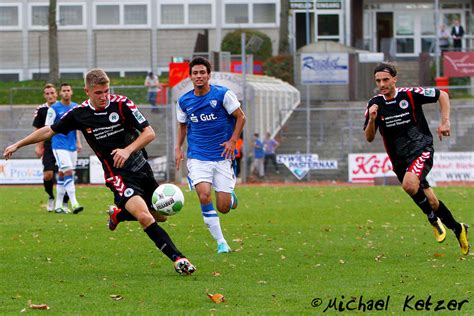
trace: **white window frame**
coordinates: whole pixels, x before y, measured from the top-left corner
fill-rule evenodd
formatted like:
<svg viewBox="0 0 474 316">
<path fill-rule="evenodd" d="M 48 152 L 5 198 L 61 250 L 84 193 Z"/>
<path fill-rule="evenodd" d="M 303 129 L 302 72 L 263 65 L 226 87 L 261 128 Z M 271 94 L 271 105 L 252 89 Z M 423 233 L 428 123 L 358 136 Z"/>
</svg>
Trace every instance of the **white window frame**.
<svg viewBox="0 0 474 316">
<path fill-rule="evenodd" d="M 93 6 L 93 28 L 96 29 L 143 29 L 151 27 L 151 8 L 150 1 L 104 1 L 98 2 L 94 1 Z M 96 23 L 97 13 L 97 6 L 107 6 L 105 5 L 115 6 L 119 6 L 119 24 L 102 25 Z M 147 24 L 125 24 L 125 9 L 125 5 L 145 5 L 147 13 Z"/>
<path fill-rule="evenodd" d="M 62 29 L 66 30 L 71 29 L 82 29 L 86 27 L 85 21 L 86 19 L 86 7 L 85 3 L 81 2 L 69 2 L 67 3 L 60 3 L 58 4 L 57 13 L 58 29 Z M 59 7 L 61 6 L 80 6 L 82 9 L 82 23 L 78 25 L 68 25 L 66 26 L 60 25 L 59 20 L 60 16 L 59 15 Z"/>
<path fill-rule="evenodd" d="M 344 43 L 344 31 L 345 33 L 344 24 L 344 15 L 341 9 L 337 9 L 339 10 L 320 10 L 316 11 L 315 23 L 314 24 L 315 30 L 314 34 L 316 41 L 333 40 L 337 39 L 338 44 L 339 43 Z M 319 16 L 323 16 L 324 15 L 337 15 L 338 17 L 338 22 L 339 34 L 337 35 L 319 35 L 317 34 L 318 28 L 318 20 Z"/>
<path fill-rule="evenodd" d="M 209 0 L 185 0 L 177 2 L 176 0 L 160 0 L 157 9 L 157 24 L 160 29 L 174 29 L 205 28 L 214 28 L 216 25 L 215 17 L 216 15 L 216 8 L 215 1 Z M 184 5 L 184 20 L 183 24 L 163 24 L 161 20 L 161 9 L 162 5 Z M 189 5 L 211 5 L 211 23 L 203 24 L 191 24 L 189 21 Z"/>
<path fill-rule="evenodd" d="M 23 71 L 22 69 L 14 68 L 12 69 L 0 69 L 0 74 L 17 74 L 19 79 L 19 81 L 21 81 L 29 79 L 30 78 L 23 78 Z"/>
<path fill-rule="evenodd" d="M 251 28 L 274 28 L 280 26 L 280 1 L 276 0 L 249 0 L 245 1 L 233 0 L 223 0 L 222 7 L 221 15 L 223 18 L 223 28 L 229 29 L 230 28 L 238 28 L 242 27 Z M 248 23 L 226 23 L 225 18 L 225 9 L 227 4 L 246 4 L 248 7 L 248 12 L 249 16 Z M 253 4 L 275 4 L 275 23 L 255 23 L 253 15 Z"/>
<path fill-rule="evenodd" d="M 17 7 L 18 13 L 18 24 L 14 26 L 0 26 L 0 31 L 4 31 L 21 30 L 22 22 L 22 18 L 23 14 L 22 5 L 21 3 L 10 3 L 6 4 L 0 4 L 0 7 Z"/>
<path fill-rule="evenodd" d="M 86 22 L 85 24 L 86 17 L 86 4 L 83 2 L 69 2 L 65 3 L 57 3 L 56 14 L 56 18 L 58 30 L 69 30 L 86 29 Z M 82 24 L 78 25 L 70 25 L 66 26 L 60 25 L 59 20 L 59 6 L 82 6 Z M 32 30 L 48 30 L 48 25 L 43 26 L 33 25 L 32 22 L 32 18 L 33 12 L 32 14 L 33 7 L 49 6 L 49 2 L 37 2 L 33 3 L 28 3 L 28 28 Z"/>
</svg>

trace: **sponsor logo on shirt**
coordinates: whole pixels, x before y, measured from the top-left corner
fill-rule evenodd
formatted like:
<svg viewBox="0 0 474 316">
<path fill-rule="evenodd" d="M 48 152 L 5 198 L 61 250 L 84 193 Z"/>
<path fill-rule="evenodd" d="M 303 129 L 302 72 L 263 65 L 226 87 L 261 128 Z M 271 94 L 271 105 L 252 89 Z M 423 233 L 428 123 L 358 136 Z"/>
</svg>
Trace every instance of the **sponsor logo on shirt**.
<svg viewBox="0 0 474 316">
<path fill-rule="evenodd" d="M 145 117 L 142 115 L 140 111 L 136 110 L 132 112 L 134 116 L 138 122 L 138 123 L 142 123 L 146 121 Z"/>
<path fill-rule="evenodd" d="M 408 108 L 409 104 L 410 103 L 406 100 L 401 100 L 399 104 L 399 105 L 401 109 L 405 109 Z"/>
<path fill-rule="evenodd" d="M 435 89 L 433 88 L 428 88 L 424 90 L 424 95 L 428 97 L 434 97 L 435 95 Z"/>
<path fill-rule="evenodd" d="M 124 192 L 124 196 L 127 197 L 129 197 L 133 195 L 134 191 L 132 188 L 127 188 Z"/>
<path fill-rule="evenodd" d="M 90 128 L 86 128 L 86 133 L 91 134 L 92 133 L 92 129 Z"/>
<path fill-rule="evenodd" d="M 214 113 L 206 114 L 202 113 L 204 114 L 200 114 L 200 116 L 198 117 L 193 114 L 188 118 L 194 123 L 196 123 L 200 121 L 212 121 L 217 119 L 217 117 Z"/>
<path fill-rule="evenodd" d="M 119 116 L 116 112 L 112 112 L 109 116 L 109 120 L 110 122 L 115 123 L 119 120 Z"/>
</svg>

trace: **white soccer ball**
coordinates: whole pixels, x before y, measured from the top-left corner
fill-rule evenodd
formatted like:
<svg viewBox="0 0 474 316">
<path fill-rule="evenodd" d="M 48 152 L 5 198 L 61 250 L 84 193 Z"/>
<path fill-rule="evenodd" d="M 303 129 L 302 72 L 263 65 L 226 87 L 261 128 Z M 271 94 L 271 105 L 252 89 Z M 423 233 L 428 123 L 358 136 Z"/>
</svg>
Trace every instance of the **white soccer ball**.
<svg viewBox="0 0 474 316">
<path fill-rule="evenodd" d="M 183 193 L 179 187 L 173 184 L 169 183 L 165 183 L 158 186 L 154 192 L 152 198 L 152 204 L 155 210 L 160 213 L 164 215 L 170 216 L 180 212 L 184 205 L 184 197 Z"/>
</svg>

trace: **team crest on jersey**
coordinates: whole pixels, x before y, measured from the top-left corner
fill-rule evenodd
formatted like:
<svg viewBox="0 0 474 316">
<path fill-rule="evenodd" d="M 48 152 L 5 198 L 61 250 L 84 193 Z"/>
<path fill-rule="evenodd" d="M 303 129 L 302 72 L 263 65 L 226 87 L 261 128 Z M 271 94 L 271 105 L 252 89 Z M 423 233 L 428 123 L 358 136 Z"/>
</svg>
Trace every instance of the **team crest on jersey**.
<svg viewBox="0 0 474 316">
<path fill-rule="evenodd" d="M 145 122 L 146 119 L 145 118 L 141 113 L 140 111 L 136 110 L 132 112 L 134 116 L 138 122 L 139 123 L 141 123 Z"/>
<path fill-rule="evenodd" d="M 132 188 L 127 188 L 124 192 L 124 196 L 127 197 L 129 197 L 133 195 L 134 191 Z"/>
<path fill-rule="evenodd" d="M 428 97 L 434 97 L 435 95 L 435 89 L 433 88 L 426 88 L 428 89 L 424 89 L 424 95 Z"/>
<path fill-rule="evenodd" d="M 401 109 L 405 109 L 408 108 L 409 104 L 410 103 L 406 100 L 401 100 L 399 104 L 399 105 Z"/>
<path fill-rule="evenodd" d="M 112 112 L 109 116 L 109 120 L 111 123 L 115 123 L 119 120 L 119 116 L 116 112 Z"/>
<path fill-rule="evenodd" d="M 211 100 L 210 103 L 211 107 L 214 108 L 217 106 L 217 102 L 219 101 L 215 100 Z"/>
</svg>

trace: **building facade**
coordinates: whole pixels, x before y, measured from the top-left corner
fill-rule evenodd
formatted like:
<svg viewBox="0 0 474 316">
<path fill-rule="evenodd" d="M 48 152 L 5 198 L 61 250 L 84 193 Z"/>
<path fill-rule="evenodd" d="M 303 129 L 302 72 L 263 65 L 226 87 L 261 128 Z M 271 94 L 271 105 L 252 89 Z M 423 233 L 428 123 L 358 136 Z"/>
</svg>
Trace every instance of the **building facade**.
<svg viewBox="0 0 474 316">
<path fill-rule="evenodd" d="M 277 54 L 281 8 L 281 0 L 57 0 L 57 11 L 60 74 L 62 78 L 81 77 L 89 68 L 100 67 L 114 75 L 144 74 L 149 71 L 166 71 L 168 64 L 173 57 L 190 58 L 196 50 L 220 51 L 220 42 L 226 33 L 238 29 L 254 29 L 265 33 L 272 39 L 273 53 Z M 300 1 L 290 0 L 288 20 L 290 45 L 292 54 L 308 42 L 329 40 L 364 49 L 384 52 L 394 57 L 416 57 L 422 52 L 432 52 L 436 37 L 435 24 L 437 14 L 441 23 L 449 26 L 458 18 L 466 31 L 464 47 L 470 50 L 473 46 L 473 0 L 439 0 L 439 10 L 435 10 L 435 1 L 369 0 L 304 0 Z M 48 73 L 48 0 L 1 0 L 0 5 L 0 80 L 24 80 L 43 77 Z"/>
</svg>

